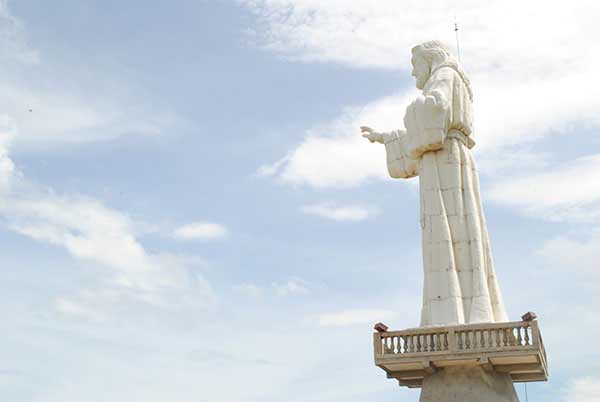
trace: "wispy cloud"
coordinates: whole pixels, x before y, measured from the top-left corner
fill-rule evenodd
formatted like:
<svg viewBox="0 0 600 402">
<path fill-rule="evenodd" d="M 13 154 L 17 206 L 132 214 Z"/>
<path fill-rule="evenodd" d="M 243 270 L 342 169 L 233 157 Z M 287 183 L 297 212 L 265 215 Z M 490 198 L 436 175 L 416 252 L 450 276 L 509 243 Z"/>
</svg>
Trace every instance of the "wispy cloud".
<svg viewBox="0 0 600 402">
<path fill-rule="evenodd" d="M 306 184 L 316 187 L 349 187 L 357 185 L 370 178 L 378 178 L 382 179 L 387 177 L 384 148 L 379 144 L 371 144 L 359 135 L 358 127 L 369 122 L 376 122 L 379 130 L 392 130 L 397 128 L 398 110 L 403 110 L 410 102 L 410 95 L 397 95 L 374 102 L 363 107 L 349 108 L 338 118 L 333 121 L 309 130 L 304 140 L 293 150 L 280 161 L 261 167 L 260 171 L 276 177 L 288 184 Z"/>
<path fill-rule="evenodd" d="M 7 0 L 0 0 L 0 59 L 0 63 L 8 63 L 15 62 L 29 64 L 36 64 L 40 61 L 38 52 L 30 47 L 27 40 L 25 30 L 22 21 L 14 16 L 9 9 Z"/>
<path fill-rule="evenodd" d="M 283 282 L 274 282 L 269 285 L 271 286 L 263 286 L 252 283 L 244 283 L 233 286 L 233 291 L 244 296 L 252 298 L 271 297 L 276 296 L 276 297 L 299 296 L 311 293 L 311 286 L 309 282 L 297 277 L 292 277 Z"/>
<path fill-rule="evenodd" d="M 600 260 L 600 233 L 593 233 L 584 239 L 565 235 L 556 237 L 545 241 L 536 253 L 543 258 L 546 265 L 560 272 L 566 270 L 579 279 L 582 286 L 589 286 L 600 288 L 600 273 L 597 262 Z"/>
<path fill-rule="evenodd" d="M 364 221 L 378 212 L 374 209 L 358 205 L 337 205 L 333 203 L 322 203 L 320 204 L 307 205 L 302 207 L 302 211 L 306 214 L 313 215 L 332 220 L 339 221 Z"/>
<path fill-rule="evenodd" d="M 220 239 L 226 237 L 228 233 L 227 228 L 221 224 L 202 222 L 194 222 L 178 227 L 174 232 L 175 238 L 182 240 L 209 240 Z"/>
<path fill-rule="evenodd" d="M 233 288 L 234 291 L 240 293 L 244 295 L 252 298 L 256 298 L 260 297 L 265 293 L 265 289 L 260 287 L 257 285 L 250 283 L 243 283 L 245 284 L 235 285 Z"/>
<path fill-rule="evenodd" d="M 346 310 L 338 312 L 321 314 L 318 318 L 319 325 L 324 327 L 357 325 L 368 324 L 374 324 L 377 322 L 392 319 L 398 316 L 398 313 L 390 310 L 372 309 L 354 309 L 350 310 Z"/>
<path fill-rule="evenodd" d="M 309 283 L 301 278 L 293 277 L 282 283 L 275 282 L 271 285 L 276 295 L 282 297 L 286 296 L 299 295 L 305 295 L 310 293 Z"/>
<path fill-rule="evenodd" d="M 565 387 L 563 391 L 565 396 L 561 399 L 567 402 L 594 402 L 600 400 L 600 378 L 590 376 L 578 378 L 570 382 L 569 386 Z"/>
<path fill-rule="evenodd" d="M 549 220 L 594 221 L 600 219 L 600 180 L 598 180 L 598 172 L 600 168 L 600 155 L 597 154 L 579 158 L 573 161 L 544 170 L 505 179 L 493 185 L 488 194 L 489 199 L 517 208 L 530 215 Z"/>
<path fill-rule="evenodd" d="M 262 19 L 255 31 L 265 48 L 295 60 L 307 62 L 336 62 L 356 67 L 407 68 L 410 58 L 405 51 L 418 42 L 435 38 L 454 44 L 453 22 L 456 14 L 461 30 L 461 47 L 463 59 L 475 70 L 489 70 L 501 68 L 521 73 L 525 70 L 536 71 L 541 69 L 553 71 L 581 56 L 577 50 L 586 49 L 585 36 L 591 42 L 599 29 L 590 10 L 597 10 L 594 1 L 586 0 L 562 8 L 559 1 L 533 0 L 524 5 L 516 0 L 492 3 L 483 3 L 470 0 L 459 0 L 447 4 L 431 1 L 408 0 L 401 3 L 391 0 L 381 0 L 375 5 L 367 0 L 358 0 L 351 3 L 341 0 L 323 2 L 318 0 L 241 0 Z M 557 30 L 555 26 L 562 26 L 563 30 Z"/>
<path fill-rule="evenodd" d="M 211 302 L 213 295 L 207 282 L 200 276 L 191 274 L 182 260 L 178 257 L 163 253 L 149 253 L 136 237 L 136 224 L 124 213 L 108 207 L 98 200 L 85 196 L 69 194 L 57 194 L 52 190 L 30 181 L 16 168 L 9 155 L 10 140 L 17 133 L 14 123 L 9 117 L 0 120 L 5 126 L 0 128 L 0 212 L 3 217 L 6 227 L 31 239 L 61 247 L 78 260 L 106 269 L 105 273 L 97 288 L 82 290 L 79 294 L 60 296 L 55 305 L 59 312 L 95 319 L 100 316 L 102 307 L 110 308 L 128 301 L 165 306 L 172 305 L 173 300 L 182 301 L 181 297 L 173 298 L 171 292 L 189 295 L 188 290 L 196 289 L 198 297 L 193 300 L 201 305 Z"/>
</svg>

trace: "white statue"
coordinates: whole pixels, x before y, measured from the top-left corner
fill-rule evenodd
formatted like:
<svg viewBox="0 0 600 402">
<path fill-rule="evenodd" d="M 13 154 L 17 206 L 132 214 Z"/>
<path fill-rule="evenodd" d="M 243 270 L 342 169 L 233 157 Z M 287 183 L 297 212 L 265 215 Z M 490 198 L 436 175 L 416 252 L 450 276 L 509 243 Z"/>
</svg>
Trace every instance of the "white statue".
<svg viewBox="0 0 600 402">
<path fill-rule="evenodd" d="M 429 41 L 412 48 L 412 66 L 417 88 L 422 90 L 422 96 L 417 97 L 407 109 L 404 120 L 406 130 L 399 130 L 387 133 L 379 133 L 366 126 L 360 127 L 364 137 L 371 141 L 385 144 L 389 174 L 395 178 L 419 177 L 424 276 L 423 305 L 421 315 L 421 326 L 428 326 L 508 321 L 494 268 L 485 220 L 482 209 L 478 176 L 470 149 L 474 146 L 473 135 L 472 89 L 469 80 L 460 66 L 451 56 L 446 46 L 438 41 Z"/>
</svg>

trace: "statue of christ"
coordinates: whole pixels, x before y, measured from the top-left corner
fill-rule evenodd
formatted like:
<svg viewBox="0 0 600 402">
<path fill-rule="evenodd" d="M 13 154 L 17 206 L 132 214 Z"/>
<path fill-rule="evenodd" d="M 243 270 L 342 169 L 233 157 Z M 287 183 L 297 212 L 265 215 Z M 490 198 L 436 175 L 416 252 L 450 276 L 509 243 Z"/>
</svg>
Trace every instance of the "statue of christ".
<svg viewBox="0 0 600 402">
<path fill-rule="evenodd" d="M 478 175 L 470 149 L 475 145 L 473 138 L 472 88 L 467 76 L 444 44 L 438 41 L 428 41 L 412 48 L 412 74 L 416 79 L 416 86 L 423 92 L 407 108 L 404 118 L 405 129 L 381 134 L 366 126 L 360 127 L 364 137 L 371 141 L 385 144 L 389 174 L 395 178 L 419 177 L 424 277 L 423 300 L 421 316 L 421 327 L 431 326 L 508 321 L 493 263 L 486 224 L 482 208 Z"/>
</svg>

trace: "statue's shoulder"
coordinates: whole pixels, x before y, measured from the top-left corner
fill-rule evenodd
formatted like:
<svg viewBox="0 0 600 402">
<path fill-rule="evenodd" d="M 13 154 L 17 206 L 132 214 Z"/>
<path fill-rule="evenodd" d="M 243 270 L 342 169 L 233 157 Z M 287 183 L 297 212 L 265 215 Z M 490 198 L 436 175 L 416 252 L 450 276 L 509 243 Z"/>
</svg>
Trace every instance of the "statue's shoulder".
<svg viewBox="0 0 600 402">
<path fill-rule="evenodd" d="M 433 71 L 432 76 L 431 74 L 431 79 L 438 80 L 442 80 L 451 79 L 458 75 L 458 71 L 450 65 L 442 65 Z"/>
</svg>

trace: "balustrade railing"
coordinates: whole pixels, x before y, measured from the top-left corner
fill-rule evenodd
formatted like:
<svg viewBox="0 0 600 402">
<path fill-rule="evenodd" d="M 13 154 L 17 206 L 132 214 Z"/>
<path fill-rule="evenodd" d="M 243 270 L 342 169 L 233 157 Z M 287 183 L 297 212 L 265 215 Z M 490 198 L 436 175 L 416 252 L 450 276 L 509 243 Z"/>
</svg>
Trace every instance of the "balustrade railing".
<svg viewBox="0 0 600 402">
<path fill-rule="evenodd" d="M 520 349 L 540 346 L 543 348 L 536 321 L 520 321 L 514 322 L 466 325 L 447 327 L 420 328 L 408 330 L 375 333 L 375 349 L 376 357 L 384 357 L 419 354 L 465 353 L 469 352 Z"/>
</svg>

